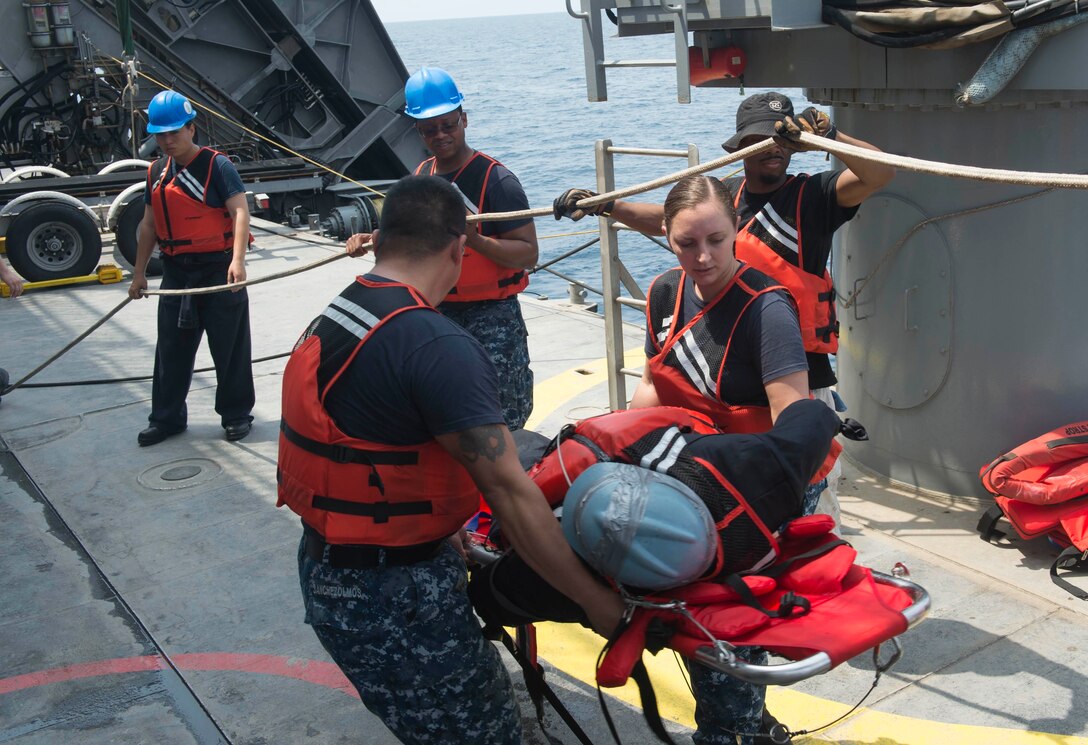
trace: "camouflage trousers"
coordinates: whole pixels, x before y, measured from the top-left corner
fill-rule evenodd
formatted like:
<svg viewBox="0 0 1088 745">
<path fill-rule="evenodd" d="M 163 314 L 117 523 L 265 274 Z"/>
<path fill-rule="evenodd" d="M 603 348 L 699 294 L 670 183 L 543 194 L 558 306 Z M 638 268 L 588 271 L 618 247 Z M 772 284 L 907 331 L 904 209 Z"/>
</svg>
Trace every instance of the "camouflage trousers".
<svg viewBox="0 0 1088 745">
<path fill-rule="evenodd" d="M 692 737 L 694 745 L 754 745 L 754 735 L 760 732 L 765 699 L 766 687 L 748 683 L 692 661 L 686 661 L 696 702 L 695 717 L 697 730 Z M 738 649 L 737 657 L 753 664 L 766 664 L 769 656 L 763 649 Z"/>
<path fill-rule="evenodd" d="M 766 691 L 766 687 L 741 681 L 733 677 L 689 661 L 688 666 L 696 701 L 695 717 L 698 729 L 692 739 L 696 745 L 753 745 L 754 741 L 752 735 L 760 731 Z M 805 516 L 815 512 L 821 495 L 829 481 L 825 479 L 807 486 L 803 496 L 802 511 Z M 760 648 L 741 649 L 737 655 L 752 664 L 766 664 L 769 655 Z"/>
<path fill-rule="evenodd" d="M 521 745 L 522 730 L 510 678 L 494 646 L 483 638 L 466 594 L 467 574 L 463 560 L 447 543 L 434 559 L 406 566 L 393 566 L 359 570 L 335 568 L 309 558 L 300 543 L 299 572 L 307 623 L 311 625 L 322 645 L 358 691 L 363 703 L 404 743 L 412 745 Z"/>
<path fill-rule="evenodd" d="M 803 495 L 802 504 L 802 514 L 808 516 L 816 513 L 822 493 L 828 488 L 829 482 L 828 478 L 825 478 L 820 481 L 807 486 Z"/>
<path fill-rule="evenodd" d="M 501 406 L 507 427 L 512 431 L 523 427 L 533 409 L 533 374 L 531 370 L 527 342 L 528 333 L 517 297 L 513 296 L 502 300 L 461 303 L 444 303 L 439 306 L 440 311 L 467 331 L 480 342 L 490 357 L 497 370 Z"/>
</svg>

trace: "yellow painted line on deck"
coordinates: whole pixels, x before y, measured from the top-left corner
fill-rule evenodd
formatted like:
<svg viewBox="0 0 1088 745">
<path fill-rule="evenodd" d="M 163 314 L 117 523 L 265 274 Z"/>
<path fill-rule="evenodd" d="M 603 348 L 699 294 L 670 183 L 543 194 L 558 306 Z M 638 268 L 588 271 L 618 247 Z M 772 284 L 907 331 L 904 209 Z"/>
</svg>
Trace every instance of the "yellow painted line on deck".
<svg viewBox="0 0 1088 745">
<path fill-rule="evenodd" d="M 526 429 L 534 430 L 550 415 L 576 396 L 598 385 L 607 384 L 607 360 L 603 358 L 567 370 L 539 383 L 534 386 L 534 405 L 533 412 L 525 424 Z M 625 351 L 624 367 L 632 368 L 641 366 L 645 361 L 645 355 L 642 347 Z M 630 379 L 630 385 L 636 383 L 636 379 Z"/>
<path fill-rule="evenodd" d="M 832 728 L 831 734 L 818 733 L 805 737 L 795 738 L 795 742 L 829 742 L 846 745 L 1088 745 L 1088 738 L 974 725 L 943 723 L 861 708 L 848 719 Z M 536 625 L 539 657 L 567 674 L 591 687 L 595 686 L 595 663 L 604 641 L 594 633 L 574 624 L 541 623 Z M 661 717 L 694 728 L 694 702 L 680 664 L 673 652 L 666 649 L 655 655 L 644 654 L 643 659 L 653 684 Z M 844 704 L 786 688 L 773 686 L 768 689 L 768 708 L 787 726 L 798 730 L 815 728 L 833 721 L 850 710 L 853 704 Z M 640 706 L 637 687 L 631 680 L 622 688 L 602 689 L 608 694 L 636 708 Z M 869 687 L 867 683 L 859 687 L 857 694 L 859 699 Z"/>
<path fill-rule="evenodd" d="M 832 742 L 844 745 L 1010 745 L 1088 745 L 1088 738 L 974 725 L 942 723 L 860 708 L 848 719 L 832 728 L 833 736 L 817 734 L 796 739 L 797 742 Z M 590 687 L 595 687 L 595 664 L 604 641 L 594 633 L 575 624 L 540 623 L 536 625 L 540 658 Z M 643 659 L 653 683 L 661 717 L 694 728 L 694 702 L 681 666 L 672 651 L 666 649 L 655 655 L 644 654 Z M 546 418 L 578 395 L 607 381 L 607 360 L 600 359 L 563 372 L 534 386 L 534 411 L 525 426 L 533 430 Z M 782 687 L 768 688 L 768 707 L 781 722 L 796 729 L 809 729 L 831 722 L 846 713 L 852 706 Z M 637 708 L 640 704 L 637 688 L 631 680 L 623 688 L 603 689 L 610 695 Z M 639 348 L 626 352 L 624 366 L 633 368 L 645 362 L 644 351 Z M 862 697 L 867 685 L 856 694 Z"/>
</svg>

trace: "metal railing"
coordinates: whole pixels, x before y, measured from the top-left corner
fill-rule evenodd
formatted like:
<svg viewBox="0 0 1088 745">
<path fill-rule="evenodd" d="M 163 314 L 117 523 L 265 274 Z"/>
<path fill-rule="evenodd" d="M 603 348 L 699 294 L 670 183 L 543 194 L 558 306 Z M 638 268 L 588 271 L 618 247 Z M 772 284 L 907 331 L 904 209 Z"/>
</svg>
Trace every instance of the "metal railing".
<svg viewBox="0 0 1088 745">
<path fill-rule="evenodd" d="M 625 409 L 627 404 L 626 383 L 624 376 L 641 377 L 641 371 L 624 367 L 625 351 L 624 347 L 622 310 L 624 306 L 645 310 L 646 296 L 619 257 L 618 234 L 621 228 L 611 217 L 599 217 L 601 269 L 608 378 L 609 404 L 612 411 Z M 686 158 L 689 166 L 699 165 L 698 147 L 689 144 L 686 150 L 672 150 L 618 147 L 613 146 L 611 140 L 600 140 L 595 143 L 597 190 L 601 194 L 615 190 L 614 156 L 618 154 L 661 157 Z M 621 295 L 621 286 L 627 290 L 629 296 Z"/>
</svg>

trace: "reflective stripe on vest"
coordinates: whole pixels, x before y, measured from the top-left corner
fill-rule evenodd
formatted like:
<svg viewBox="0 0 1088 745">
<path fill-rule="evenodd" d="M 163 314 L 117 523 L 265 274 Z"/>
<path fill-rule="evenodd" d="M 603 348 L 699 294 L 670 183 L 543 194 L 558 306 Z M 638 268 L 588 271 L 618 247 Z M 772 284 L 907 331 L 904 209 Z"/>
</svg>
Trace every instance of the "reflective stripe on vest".
<svg viewBox="0 0 1088 745">
<path fill-rule="evenodd" d="M 179 166 L 173 176 L 169 176 L 174 160 L 168 157 L 160 158 L 149 167 L 147 181 L 155 223 L 156 237 L 161 251 L 168 256 L 177 254 L 222 252 L 233 248 L 233 221 L 229 212 L 223 208 L 214 208 L 207 205 L 207 189 L 211 179 L 213 162 L 219 153 L 205 147 L 200 149 L 194 158 L 184 167 Z"/>
<path fill-rule="evenodd" d="M 676 326 L 683 304 L 684 272 L 678 268 L 664 273 L 653 281 L 647 306 L 647 321 L 657 353 L 648 362 L 660 403 L 671 406 L 679 406 L 704 413 L 726 432 L 763 433 L 771 428 L 770 410 L 765 397 L 761 401 L 733 404 L 722 399 L 721 388 L 733 335 L 745 311 L 758 296 L 784 288 L 754 269 L 742 266 L 722 291 L 680 329 Z M 724 344 L 712 340 L 721 339 L 724 330 L 728 330 Z"/>
<path fill-rule="evenodd" d="M 465 302 L 503 299 L 516 294 L 528 286 L 529 281 L 527 271 L 500 266 L 487 257 L 466 246 L 461 273 L 457 283 L 444 302 Z M 477 214 L 485 211 L 485 201 L 488 184 L 492 170 L 502 163 L 478 151 L 449 179 L 460 191 L 470 210 Z M 432 157 L 420 163 L 415 172 L 416 175 L 436 175 L 436 158 Z M 476 223 L 476 230 L 482 235 L 482 223 Z"/>
<path fill-rule="evenodd" d="M 353 437 L 340 430 L 324 407 L 325 397 L 374 333 L 405 312 L 436 312 L 415 290 L 403 284 L 375 282 L 361 278 L 346 289 L 313 321 L 296 346 L 284 371 L 278 469 L 278 505 L 287 505 L 330 544 L 369 545 L 391 547 L 419 545 L 451 535 L 472 515 L 480 501 L 479 493 L 468 472 L 435 440 L 412 446 L 395 446 Z"/>
<path fill-rule="evenodd" d="M 819 276 L 804 270 L 804 253 L 801 225 L 801 206 L 808 177 L 803 175 L 798 177 L 791 176 L 777 193 L 796 180 L 799 185 L 793 207 L 794 215 L 780 214 L 781 200 L 777 210 L 774 197 L 765 204 L 738 233 L 735 246 L 736 257 L 779 282 L 787 288 L 797 304 L 805 352 L 835 354 L 838 348 L 838 324 L 832 280 L 825 267 Z M 737 191 L 734 202 L 738 206 L 746 183 L 745 179 Z"/>
<path fill-rule="evenodd" d="M 529 471 L 529 475 L 552 505 L 561 503 L 567 490 L 568 478 L 572 481 L 594 463 L 605 461 L 628 463 L 669 475 L 692 489 L 704 503 L 715 523 L 719 538 L 714 565 L 706 573 L 706 578 L 750 569 L 778 551 L 778 544 L 774 535 L 733 483 L 709 463 L 688 453 L 685 434 L 693 432 L 704 435 L 721 434 L 701 413 L 682 408 L 662 406 L 613 412 L 579 422 L 564 428 L 542 460 Z"/>
</svg>

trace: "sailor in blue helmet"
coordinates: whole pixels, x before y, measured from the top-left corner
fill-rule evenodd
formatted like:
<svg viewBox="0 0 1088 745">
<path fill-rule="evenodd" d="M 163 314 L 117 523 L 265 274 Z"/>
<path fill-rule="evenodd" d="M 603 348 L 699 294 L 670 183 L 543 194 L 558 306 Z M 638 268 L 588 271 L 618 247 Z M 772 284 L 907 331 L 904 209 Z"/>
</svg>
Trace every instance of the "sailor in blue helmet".
<svg viewBox="0 0 1088 745">
<path fill-rule="evenodd" d="M 538 260 L 538 246 L 534 223 L 529 219 L 480 222 L 470 229 L 461 276 L 438 310 L 464 328 L 483 345 L 499 372 L 501 404 L 507 426 L 513 431 L 523 427 L 533 407 L 533 381 L 527 345 L 527 331 L 517 296 L 528 284 L 528 271 Z M 456 185 L 470 213 L 514 212 L 530 208 L 519 179 L 497 160 L 470 147 L 465 140 L 469 117 L 462 107 L 463 96 L 451 76 L 440 68 L 424 67 L 410 77 L 405 86 L 405 114 L 416 121 L 416 130 L 433 156 L 418 164 L 416 175 L 436 175 Z M 370 240 L 369 233 L 351 236 L 346 249 L 353 255 L 360 255 L 359 247 Z"/>
<path fill-rule="evenodd" d="M 156 243 L 161 249 L 163 273 L 160 289 L 191 289 L 238 283 L 246 280 L 245 254 L 251 239 L 245 189 L 236 168 L 225 155 L 196 144 L 195 111 L 190 101 L 174 90 L 159 92 L 149 103 L 147 132 L 154 134 L 162 156 L 149 167 L 145 195 L 145 212 L 137 233 L 137 254 L 128 296 L 139 300 L 147 288 L 146 268 Z M 187 429 L 187 397 L 199 345 L 206 330 L 217 379 L 215 406 L 228 441 L 240 440 L 250 433 L 255 396 L 251 365 L 251 342 L 247 292 L 242 288 L 230 292 L 159 297 L 158 329 L 149 426 L 138 434 L 139 446 L 152 446 Z"/>
</svg>

